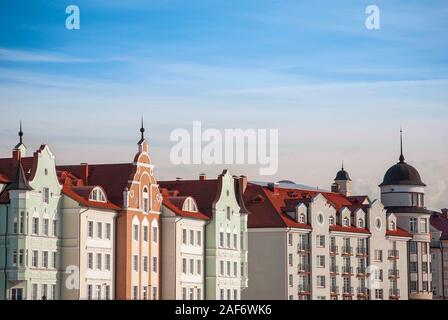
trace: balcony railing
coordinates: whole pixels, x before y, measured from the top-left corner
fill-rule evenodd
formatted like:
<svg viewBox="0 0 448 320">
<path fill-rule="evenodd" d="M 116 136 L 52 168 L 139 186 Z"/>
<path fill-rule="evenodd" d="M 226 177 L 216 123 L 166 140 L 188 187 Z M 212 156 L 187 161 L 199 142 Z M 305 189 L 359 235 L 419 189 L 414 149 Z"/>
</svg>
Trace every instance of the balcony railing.
<svg viewBox="0 0 448 320">
<path fill-rule="evenodd" d="M 365 275 L 366 273 L 366 268 L 364 267 L 357 267 L 357 274 L 360 275 Z"/>
<path fill-rule="evenodd" d="M 330 253 L 333 254 L 338 254 L 338 246 L 334 245 L 330 245 Z"/>
<path fill-rule="evenodd" d="M 399 270 L 397 269 L 389 269 L 389 272 L 388 273 L 390 278 L 395 278 L 399 277 Z"/>
<path fill-rule="evenodd" d="M 343 294 L 353 294 L 353 287 L 344 286 L 343 289 Z"/>
<path fill-rule="evenodd" d="M 391 259 L 398 259 L 399 257 L 399 251 L 397 250 L 388 250 L 388 258 Z"/>
<path fill-rule="evenodd" d="M 342 254 L 345 255 L 352 255 L 353 253 L 353 248 L 349 246 L 343 246 L 342 249 Z"/>
<path fill-rule="evenodd" d="M 342 269 L 342 273 L 345 274 L 353 274 L 353 267 L 349 266 L 343 266 Z"/>
<path fill-rule="evenodd" d="M 299 284 L 298 287 L 298 292 L 301 293 L 308 293 L 310 292 L 310 288 L 309 284 Z"/>
<path fill-rule="evenodd" d="M 299 243 L 297 249 L 298 247 L 298 252 L 305 252 L 309 251 L 309 244 L 307 243 Z"/>
<path fill-rule="evenodd" d="M 330 289 L 330 293 L 333 294 L 339 294 L 339 287 L 337 286 L 331 286 Z"/>
<path fill-rule="evenodd" d="M 330 268 L 330 273 L 339 273 L 339 267 L 335 265 L 331 265 Z"/>
<path fill-rule="evenodd" d="M 356 250 L 356 255 L 361 256 L 367 255 L 367 248 L 363 247 L 358 247 Z"/>
<path fill-rule="evenodd" d="M 393 288 L 389 290 L 389 296 L 392 298 L 396 298 L 400 297 L 400 290 L 395 288 Z"/>
<path fill-rule="evenodd" d="M 309 264 L 298 264 L 298 273 L 308 272 L 309 270 Z"/>
<path fill-rule="evenodd" d="M 360 295 L 366 295 L 367 293 L 367 288 L 365 287 L 358 287 L 357 290 L 357 294 Z"/>
</svg>

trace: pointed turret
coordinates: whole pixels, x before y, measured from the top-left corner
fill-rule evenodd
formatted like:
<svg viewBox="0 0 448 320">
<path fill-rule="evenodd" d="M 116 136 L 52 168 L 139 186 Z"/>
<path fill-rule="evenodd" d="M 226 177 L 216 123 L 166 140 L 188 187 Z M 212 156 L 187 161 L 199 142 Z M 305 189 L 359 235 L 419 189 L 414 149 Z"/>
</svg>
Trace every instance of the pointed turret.
<svg viewBox="0 0 448 320">
<path fill-rule="evenodd" d="M 28 191 L 32 190 L 32 189 L 27 180 L 26 177 L 21 161 L 19 161 L 17 167 L 16 172 L 14 178 L 11 182 L 6 188 L 5 190 L 8 191 L 17 190 Z"/>
</svg>

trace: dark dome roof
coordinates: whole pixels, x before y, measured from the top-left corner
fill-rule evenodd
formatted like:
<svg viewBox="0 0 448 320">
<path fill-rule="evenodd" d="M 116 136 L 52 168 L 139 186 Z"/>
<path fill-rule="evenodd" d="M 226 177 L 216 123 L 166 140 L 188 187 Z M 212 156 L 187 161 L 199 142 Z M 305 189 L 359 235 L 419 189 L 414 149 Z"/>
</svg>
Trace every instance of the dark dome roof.
<svg viewBox="0 0 448 320">
<path fill-rule="evenodd" d="M 337 174 L 334 180 L 351 181 L 351 180 L 347 171 L 346 171 L 342 168 Z"/>
<path fill-rule="evenodd" d="M 383 181 L 379 186 L 392 185 L 409 185 L 422 186 L 426 186 L 422 181 L 419 172 L 412 166 L 404 162 L 404 158 L 400 158 L 400 162 L 389 168 L 384 177 Z"/>
</svg>

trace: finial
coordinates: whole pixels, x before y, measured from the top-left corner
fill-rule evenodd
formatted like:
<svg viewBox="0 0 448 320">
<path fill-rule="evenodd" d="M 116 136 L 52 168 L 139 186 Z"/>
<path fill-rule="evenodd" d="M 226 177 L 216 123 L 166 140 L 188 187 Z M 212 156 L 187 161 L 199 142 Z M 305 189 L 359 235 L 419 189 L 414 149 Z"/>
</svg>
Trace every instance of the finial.
<svg viewBox="0 0 448 320">
<path fill-rule="evenodd" d="M 18 134 L 19 135 L 20 143 L 21 145 L 22 143 L 22 139 L 23 135 L 22 128 L 22 120 L 20 120 L 20 130 Z"/>
<path fill-rule="evenodd" d="M 344 171 L 344 162 L 342 160 L 342 171 Z"/>
<path fill-rule="evenodd" d="M 143 115 L 141 118 L 141 126 L 140 130 L 141 134 L 141 138 L 143 141 L 144 137 L 144 133 L 145 131 L 144 126 Z"/>
<path fill-rule="evenodd" d="M 399 160 L 400 162 L 404 162 L 405 159 L 403 153 L 403 134 L 402 134 L 403 132 L 401 126 L 400 129 L 400 155 Z"/>
</svg>

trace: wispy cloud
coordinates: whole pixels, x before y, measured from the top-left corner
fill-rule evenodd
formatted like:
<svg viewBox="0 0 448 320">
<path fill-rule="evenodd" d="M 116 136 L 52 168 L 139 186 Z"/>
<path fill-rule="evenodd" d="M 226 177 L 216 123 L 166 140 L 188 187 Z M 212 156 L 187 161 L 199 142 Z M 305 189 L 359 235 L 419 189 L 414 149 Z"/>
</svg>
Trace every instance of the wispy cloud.
<svg viewBox="0 0 448 320">
<path fill-rule="evenodd" d="M 19 50 L 7 48 L 0 48 L 0 61 L 23 62 L 33 62 L 56 63 L 88 63 L 95 62 L 95 59 L 74 57 L 55 53 L 49 52 L 33 51 L 29 51 Z"/>
</svg>

